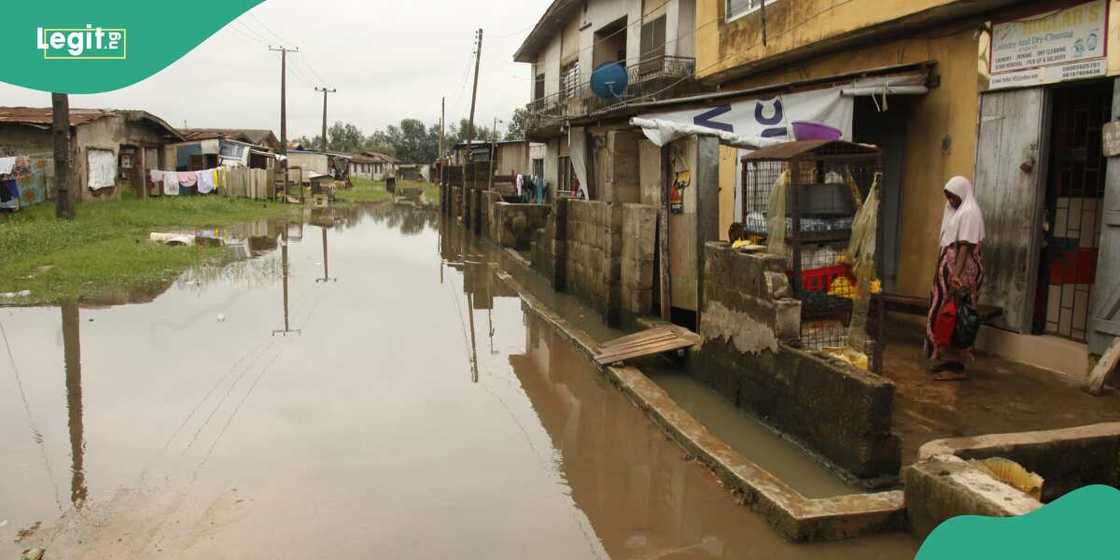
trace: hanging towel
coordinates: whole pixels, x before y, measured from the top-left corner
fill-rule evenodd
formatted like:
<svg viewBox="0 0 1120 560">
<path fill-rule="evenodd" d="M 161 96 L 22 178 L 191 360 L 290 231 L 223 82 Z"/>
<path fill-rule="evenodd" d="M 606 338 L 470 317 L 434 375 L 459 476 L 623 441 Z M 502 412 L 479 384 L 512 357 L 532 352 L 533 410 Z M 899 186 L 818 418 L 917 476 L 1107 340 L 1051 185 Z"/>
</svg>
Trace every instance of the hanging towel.
<svg viewBox="0 0 1120 560">
<path fill-rule="evenodd" d="M 223 185 L 222 186 L 221 178 L 222 172 L 220 167 L 213 170 L 212 169 L 213 181 L 216 190 L 221 190 Z"/>
<path fill-rule="evenodd" d="M 153 183 L 159 183 L 163 181 L 164 173 L 163 171 L 156 169 L 150 169 L 150 178 Z"/>
<path fill-rule="evenodd" d="M 4 157 L 0 158 L 0 175 L 6 175 L 11 174 L 16 162 L 16 157 L 12 156 L 13 157 Z"/>
<path fill-rule="evenodd" d="M 198 194 L 210 194 L 215 188 L 213 176 L 213 170 L 197 171 L 197 176 Z"/>
<path fill-rule="evenodd" d="M 189 187 L 194 186 L 197 182 L 198 177 L 197 172 L 178 172 L 178 183 L 180 187 Z"/>
<path fill-rule="evenodd" d="M 164 194 L 170 196 L 179 196 L 179 173 L 172 171 L 168 172 L 163 172 Z"/>
</svg>

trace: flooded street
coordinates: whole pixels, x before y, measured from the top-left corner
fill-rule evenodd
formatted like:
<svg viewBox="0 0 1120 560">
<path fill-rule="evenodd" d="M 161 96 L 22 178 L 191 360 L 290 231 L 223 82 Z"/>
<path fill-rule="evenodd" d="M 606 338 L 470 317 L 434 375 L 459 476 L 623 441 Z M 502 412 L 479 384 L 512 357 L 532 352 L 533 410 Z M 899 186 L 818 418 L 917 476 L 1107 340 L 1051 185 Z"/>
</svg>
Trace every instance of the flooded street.
<svg viewBox="0 0 1120 560">
<path fill-rule="evenodd" d="M 414 558 L 909 558 L 917 548 L 910 536 L 899 534 L 817 545 L 790 545 L 763 518 L 737 503 L 706 468 L 689 459 L 573 346 L 522 307 L 521 300 L 491 271 L 492 249 L 479 246 L 454 266 L 443 264 L 438 213 L 409 207 L 382 206 L 315 216 L 309 224 L 263 225 L 255 257 L 225 267 L 188 272 L 161 294 L 137 294 L 135 305 L 0 308 L 0 442 L 0 558 L 13 558 L 30 546 L 46 547 L 49 558 Z"/>
</svg>

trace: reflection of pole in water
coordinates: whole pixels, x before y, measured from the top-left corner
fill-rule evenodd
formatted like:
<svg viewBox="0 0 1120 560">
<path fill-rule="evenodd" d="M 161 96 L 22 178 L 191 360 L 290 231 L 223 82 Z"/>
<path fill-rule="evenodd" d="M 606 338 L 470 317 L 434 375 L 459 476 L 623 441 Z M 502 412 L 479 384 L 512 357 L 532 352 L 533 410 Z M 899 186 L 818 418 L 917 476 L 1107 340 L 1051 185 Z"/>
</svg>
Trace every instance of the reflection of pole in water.
<svg viewBox="0 0 1120 560">
<path fill-rule="evenodd" d="M 476 339 L 474 323 L 474 313 L 473 298 L 471 293 L 468 289 L 467 294 L 468 312 L 470 320 L 471 350 L 471 366 L 472 382 L 477 383 L 479 379 L 477 351 L 476 346 Z"/>
<path fill-rule="evenodd" d="M 491 306 L 487 310 L 489 327 L 490 352 L 492 355 L 496 354 L 494 347 L 494 337 L 495 331 L 492 320 L 492 312 L 493 302 L 491 302 Z"/>
<path fill-rule="evenodd" d="M 81 509 L 88 494 L 84 470 L 84 435 L 82 405 L 80 334 L 79 308 L 76 302 L 69 301 L 61 305 L 65 374 L 68 410 L 68 421 L 72 461 L 71 500 L 75 508 Z"/>
<path fill-rule="evenodd" d="M 281 246 L 282 268 L 283 302 L 284 330 L 274 330 L 273 335 L 279 334 L 300 333 L 300 331 L 290 329 L 289 320 L 289 288 L 288 284 L 289 276 L 288 247 L 288 236 L 287 225 L 285 222 L 282 234 Z"/>
<path fill-rule="evenodd" d="M 323 268 L 323 278 L 319 279 L 316 279 L 316 283 L 323 282 L 328 282 L 332 280 L 337 281 L 337 278 L 331 279 L 328 274 L 329 268 L 328 260 L 329 256 L 328 247 L 328 235 L 326 226 L 320 226 L 322 237 Z"/>
</svg>

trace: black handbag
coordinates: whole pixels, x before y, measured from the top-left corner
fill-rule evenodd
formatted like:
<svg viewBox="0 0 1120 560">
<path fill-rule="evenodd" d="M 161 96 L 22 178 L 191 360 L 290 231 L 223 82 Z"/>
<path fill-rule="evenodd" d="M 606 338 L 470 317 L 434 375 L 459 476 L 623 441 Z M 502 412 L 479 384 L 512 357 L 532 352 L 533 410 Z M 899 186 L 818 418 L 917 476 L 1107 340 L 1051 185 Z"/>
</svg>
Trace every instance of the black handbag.
<svg viewBox="0 0 1120 560">
<path fill-rule="evenodd" d="M 957 321 L 954 329 L 952 342 L 954 347 L 961 349 L 972 348 L 978 335 L 982 322 L 975 306 L 971 300 L 971 294 L 966 290 L 957 296 Z"/>
</svg>

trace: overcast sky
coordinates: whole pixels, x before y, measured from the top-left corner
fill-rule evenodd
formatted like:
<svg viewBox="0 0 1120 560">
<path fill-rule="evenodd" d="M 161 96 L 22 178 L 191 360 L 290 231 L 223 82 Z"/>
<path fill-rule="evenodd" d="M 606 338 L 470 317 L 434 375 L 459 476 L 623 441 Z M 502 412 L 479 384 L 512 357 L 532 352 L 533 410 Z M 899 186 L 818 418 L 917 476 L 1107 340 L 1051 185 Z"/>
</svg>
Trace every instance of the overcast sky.
<svg viewBox="0 0 1120 560">
<path fill-rule="evenodd" d="M 489 127 L 493 118 L 508 119 L 514 108 L 529 101 L 530 66 L 512 62 L 512 55 L 551 0 L 510 0 L 499 2 L 475 0 L 418 0 L 408 1 L 366 0 L 267 0 L 222 29 L 184 57 L 151 78 L 127 88 L 104 94 L 71 96 L 71 107 L 146 109 L 178 127 L 269 128 L 279 136 L 279 54 L 268 50 L 268 44 L 298 47 L 301 52 L 288 57 L 288 137 L 317 134 L 320 130 L 322 97 L 312 89 L 319 84 L 339 89 L 329 97 L 328 121 L 354 122 L 366 134 L 412 116 L 432 125 L 438 123 L 441 96 L 447 97 L 447 123 L 469 116 L 473 30 L 484 28 L 477 121 Z M 50 106 L 49 94 L 0 83 L 0 105 Z"/>
</svg>

